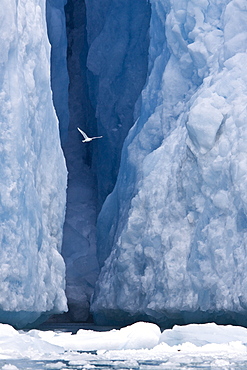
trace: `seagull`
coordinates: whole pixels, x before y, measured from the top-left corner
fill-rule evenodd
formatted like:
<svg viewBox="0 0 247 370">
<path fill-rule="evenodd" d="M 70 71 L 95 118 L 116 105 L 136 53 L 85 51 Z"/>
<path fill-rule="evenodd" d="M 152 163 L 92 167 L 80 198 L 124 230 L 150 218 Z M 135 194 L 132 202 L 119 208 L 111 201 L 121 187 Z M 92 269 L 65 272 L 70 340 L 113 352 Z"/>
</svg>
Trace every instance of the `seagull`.
<svg viewBox="0 0 247 370">
<path fill-rule="evenodd" d="M 85 139 L 81 141 L 84 142 L 89 142 L 93 140 L 93 139 L 102 138 L 103 136 L 92 137 L 88 137 L 84 131 L 82 131 L 78 126 L 77 128 L 80 133 L 81 133 L 84 138 Z"/>
</svg>

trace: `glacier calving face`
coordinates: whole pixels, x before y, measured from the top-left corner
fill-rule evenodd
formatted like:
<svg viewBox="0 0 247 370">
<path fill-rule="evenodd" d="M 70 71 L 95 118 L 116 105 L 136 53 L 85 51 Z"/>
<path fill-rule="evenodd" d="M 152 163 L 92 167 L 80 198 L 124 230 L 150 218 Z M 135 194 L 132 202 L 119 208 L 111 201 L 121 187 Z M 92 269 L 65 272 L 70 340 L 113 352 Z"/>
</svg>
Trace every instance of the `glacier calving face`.
<svg viewBox="0 0 247 370">
<path fill-rule="evenodd" d="M 34 0 L 16 1 L 2 0 L 0 12 L 1 27 L 0 40 L 1 49 L 0 62 L 0 114 L 1 130 L 0 135 L 1 165 L 0 188 L 0 219 L 1 223 L 0 236 L 1 243 L 0 256 L 0 321 L 10 323 L 20 328 L 36 320 L 43 313 L 61 312 L 67 309 L 64 282 L 65 269 L 63 260 L 60 254 L 66 194 L 67 172 L 60 144 L 57 119 L 53 108 L 50 84 L 50 47 L 47 36 L 44 0 Z"/>
<path fill-rule="evenodd" d="M 119 176 L 114 191 L 107 199 L 99 216 L 99 252 L 103 266 L 96 288 L 92 308 L 97 323 L 130 322 L 142 317 L 168 326 L 172 323 L 214 320 L 246 323 L 247 295 L 247 269 L 245 257 L 247 249 L 247 152 L 247 109 L 247 72 L 247 8 L 245 0 L 169 0 L 151 0 L 151 13 L 148 82 L 143 91 L 140 116 L 126 139 L 123 149 Z"/>
</svg>

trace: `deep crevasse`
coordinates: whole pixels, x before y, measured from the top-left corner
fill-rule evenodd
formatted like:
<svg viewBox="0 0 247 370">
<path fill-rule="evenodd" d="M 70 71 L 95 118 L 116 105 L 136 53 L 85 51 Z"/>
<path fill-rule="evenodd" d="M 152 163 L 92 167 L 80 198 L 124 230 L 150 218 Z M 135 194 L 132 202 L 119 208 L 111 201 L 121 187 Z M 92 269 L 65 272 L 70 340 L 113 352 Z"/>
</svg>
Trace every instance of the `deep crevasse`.
<svg viewBox="0 0 247 370">
<path fill-rule="evenodd" d="M 69 79 L 67 65 L 67 48 L 66 25 L 66 21 L 64 7 L 68 0 L 46 0 L 46 20 L 48 37 L 51 45 L 51 58 L 50 62 L 51 68 L 51 86 L 54 105 L 59 122 L 60 137 L 62 145 L 64 145 L 68 137 L 69 114 L 68 97 L 68 91 Z"/>
<path fill-rule="evenodd" d="M 245 257 L 246 251 L 247 210 L 246 187 L 246 114 L 247 10 L 245 1 L 240 0 L 224 1 L 170 1 L 152 1 L 151 15 L 148 82 L 142 93 L 141 115 L 125 141 L 119 175 L 115 189 L 107 199 L 99 216 L 99 250 L 102 260 L 106 259 L 97 283 L 92 307 L 96 321 L 101 324 L 130 322 L 142 318 L 168 325 L 178 323 L 213 320 L 246 324 L 245 318 L 247 305 L 246 286 L 247 282 Z"/>
<path fill-rule="evenodd" d="M 138 110 L 137 100 L 146 81 L 148 58 L 150 11 L 150 4 L 145 0 L 85 0 L 87 16 L 87 36 L 89 49 L 87 59 L 88 79 L 90 99 L 95 109 L 95 114 L 97 121 L 97 133 L 105 137 L 97 142 L 97 149 L 93 164 L 97 174 L 98 192 L 98 205 L 99 211 L 106 197 L 113 189 L 118 175 L 122 146 L 128 132 L 134 123 Z M 92 127 L 90 132 L 95 133 L 96 127 Z"/>
<path fill-rule="evenodd" d="M 0 233 L 1 248 L 0 253 L 1 260 L 0 271 L 0 320 L 21 327 L 39 318 L 42 313 L 58 313 L 67 309 L 64 287 L 65 266 L 60 254 L 65 205 L 67 173 L 59 139 L 58 122 L 53 108 L 50 85 L 50 48 L 47 36 L 45 9 L 45 1 L 41 0 L 12 1 L 2 0 L 0 14 L 1 23 L 0 43 L 1 47 L 0 86 L 0 120 L 1 124 L 0 141 L 1 154 L 0 199 L 1 228 Z"/>
<path fill-rule="evenodd" d="M 122 2 L 123 8 L 119 7 L 119 1 L 100 2 L 96 1 L 85 2 L 76 0 L 69 0 L 65 8 L 67 23 L 68 51 L 67 57 L 69 76 L 69 102 L 70 120 L 67 139 L 62 142 L 69 174 L 67 197 L 67 210 L 64 228 L 64 236 L 62 253 L 66 263 L 66 295 L 68 299 L 69 314 L 60 319 L 76 321 L 85 321 L 89 319 L 90 300 L 99 271 L 96 255 L 96 218 L 103 201 L 115 185 L 119 164 L 122 145 L 129 128 L 133 125 L 135 104 L 146 80 L 147 69 L 148 33 L 150 14 L 150 8 L 145 0 L 139 0 L 133 4 L 130 0 Z M 49 0 L 48 22 L 50 39 L 52 44 L 53 85 L 54 101 L 59 116 L 60 108 L 62 113 L 66 103 L 61 92 L 57 97 L 57 92 L 66 88 L 63 77 L 64 71 L 59 50 L 65 44 L 61 26 L 63 22 L 57 15 L 61 16 L 62 4 L 54 0 Z M 103 139 L 86 144 L 81 142 L 82 138 L 76 127 L 83 129 L 87 134 L 92 136 L 103 134 Z M 138 32 L 138 41 L 134 38 Z"/>
<path fill-rule="evenodd" d="M 70 82 L 69 87 L 69 105 L 70 119 L 68 133 L 68 137 L 63 146 L 68 170 L 67 208 L 64 229 L 62 252 L 66 265 L 66 295 L 68 299 L 69 313 L 61 320 L 78 321 L 87 321 L 89 317 L 90 300 L 99 271 L 96 255 L 96 228 L 97 206 L 97 176 L 92 167 L 92 155 L 97 147 L 97 143 L 93 142 L 89 144 L 82 143 L 82 136 L 76 128 L 79 127 L 89 134 L 95 132 L 96 126 L 94 111 L 89 100 L 86 71 L 87 42 L 86 37 L 86 17 L 84 1 L 69 0 L 65 8 L 66 17 L 68 45 L 67 62 Z"/>
</svg>

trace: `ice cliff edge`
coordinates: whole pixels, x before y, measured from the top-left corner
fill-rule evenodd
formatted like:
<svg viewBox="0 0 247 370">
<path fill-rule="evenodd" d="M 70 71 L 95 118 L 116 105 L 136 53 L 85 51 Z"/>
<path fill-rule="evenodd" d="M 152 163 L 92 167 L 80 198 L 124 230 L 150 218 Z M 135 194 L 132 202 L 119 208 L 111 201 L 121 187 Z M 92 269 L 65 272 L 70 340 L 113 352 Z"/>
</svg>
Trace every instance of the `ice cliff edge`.
<svg viewBox="0 0 247 370">
<path fill-rule="evenodd" d="M 1 164 L 0 187 L 0 220 L 1 224 L 0 235 L 0 321 L 9 323 L 18 327 L 22 327 L 39 318 L 42 313 L 53 312 L 61 312 L 67 309 L 64 285 L 65 267 L 60 253 L 66 194 L 66 182 L 67 174 L 64 159 L 60 145 L 57 119 L 53 108 L 50 84 L 50 47 L 46 33 L 45 0 L 19 2 L 3 0 L 0 11 L 0 45 L 1 49 L 0 62 L 0 119 L 1 125 L 0 138 Z"/>
<path fill-rule="evenodd" d="M 99 240 L 99 255 L 104 264 L 96 287 L 92 309 L 97 323 L 128 322 L 144 318 L 166 325 L 176 322 L 201 322 L 212 320 L 246 324 L 247 294 L 246 254 L 247 250 L 247 164 L 246 159 L 247 121 L 247 72 L 247 11 L 246 2 L 241 0 L 216 1 L 172 0 L 151 0 L 151 13 L 148 82 L 142 93 L 141 115 L 125 141 L 119 175 L 114 191 L 106 200 L 98 220 Z"/>
</svg>

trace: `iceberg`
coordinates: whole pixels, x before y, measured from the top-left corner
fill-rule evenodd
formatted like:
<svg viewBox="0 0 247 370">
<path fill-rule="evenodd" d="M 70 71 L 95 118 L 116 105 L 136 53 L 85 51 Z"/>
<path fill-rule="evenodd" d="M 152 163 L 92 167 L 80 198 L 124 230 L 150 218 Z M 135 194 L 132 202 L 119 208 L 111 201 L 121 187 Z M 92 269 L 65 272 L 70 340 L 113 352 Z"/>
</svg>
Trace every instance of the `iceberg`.
<svg viewBox="0 0 247 370">
<path fill-rule="evenodd" d="M 95 321 L 99 324 L 131 323 L 139 319 L 152 321 L 168 327 L 176 323 L 206 322 L 214 320 L 219 323 L 240 323 L 246 326 L 247 294 L 246 254 L 247 248 L 247 158 L 246 154 L 247 128 L 246 124 L 247 82 L 246 72 L 247 58 L 247 8 L 244 0 L 180 1 L 150 0 L 151 9 L 148 77 L 139 102 L 139 116 L 124 142 L 119 173 L 114 191 L 107 197 L 98 218 L 98 255 L 102 269 L 96 285 L 92 306 Z"/>
<path fill-rule="evenodd" d="M 45 315 L 67 311 L 67 305 L 64 291 L 65 266 L 60 253 L 65 209 L 67 174 L 65 163 L 60 144 L 58 124 L 52 101 L 50 81 L 50 47 L 47 35 L 45 4 L 44 0 L 19 2 L 3 0 L 0 11 L 1 28 L 0 39 L 1 50 L 0 61 L 0 117 L 1 127 L 0 138 L 1 164 L 0 187 L 0 242 L 1 246 L 0 253 L 1 262 L 0 269 L 0 322 L 9 323 L 17 327 L 23 327 Z"/>
</svg>

